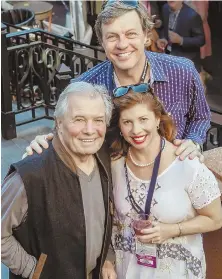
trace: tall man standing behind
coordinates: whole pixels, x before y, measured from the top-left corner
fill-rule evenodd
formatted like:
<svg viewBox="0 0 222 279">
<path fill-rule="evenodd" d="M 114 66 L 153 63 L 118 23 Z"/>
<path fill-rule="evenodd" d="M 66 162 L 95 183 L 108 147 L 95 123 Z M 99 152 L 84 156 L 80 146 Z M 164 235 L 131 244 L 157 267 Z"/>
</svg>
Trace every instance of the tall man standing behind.
<svg viewBox="0 0 222 279">
<path fill-rule="evenodd" d="M 181 1 L 168 1 L 163 7 L 162 15 L 163 19 L 163 31 L 161 37 L 157 42 L 157 46 L 161 49 L 165 49 L 166 53 L 177 56 L 185 57 L 191 59 L 194 63 L 197 70 L 199 73 L 201 70 L 200 49 L 205 43 L 205 37 L 204 33 L 202 20 L 199 14 L 194 10 Z"/>
<path fill-rule="evenodd" d="M 143 83 L 153 88 L 154 92 L 164 104 L 165 108 L 172 116 L 177 127 L 177 141 L 174 143 L 179 146 L 176 153 L 182 159 L 189 155 L 191 159 L 196 156 L 200 156 L 199 147 L 205 140 L 207 131 L 210 126 L 210 111 L 205 99 L 203 87 L 198 74 L 192 62 L 185 58 L 145 51 L 145 46 L 149 37 L 153 24 L 148 17 L 146 8 L 138 1 L 116 1 L 111 0 L 106 3 L 104 8 L 98 16 L 95 27 L 96 32 L 98 39 L 105 51 L 108 59 L 73 80 L 73 82 L 80 81 L 85 81 L 95 84 L 105 85 L 110 95 L 116 94 L 120 94 L 127 91 L 131 85 L 135 85 L 133 90 L 139 91 L 141 87 L 136 85 Z M 38 152 L 42 152 L 38 144 L 39 143 L 46 149 L 48 145 L 44 138 L 38 136 L 36 140 L 27 148 L 27 152 L 30 156 L 32 153 L 31 147 Z"/>
<path fill-rule="evenodd" d="M 60 96 L 55 111 L 57 132 L 48 150 L 41 156 L 36 154 L 12 165 L 10 171 L 3 184 L 2 191 L 2 239 L 1 243 L 2 261 L 11 271 L 10 278 L 32 278 L 36 268 L 37 262 L 42 252 L 47 256 L 40 278 L 45 279 L 102 279 L 102 267 L 106 257 L 111 238 L 111 217 L 112 213 L 110 209 L 112 198 L 111 176 L 110 169 L 110 159 L 108 154 L 102 146 L 106 131 L 106 127 L 109 123 L 112 112 L 112 104 L 104 87 L 83 82 L 79 82 L 68 86 Z M 114 269 L 109 279 L 116 279 Z"/>
</svg>

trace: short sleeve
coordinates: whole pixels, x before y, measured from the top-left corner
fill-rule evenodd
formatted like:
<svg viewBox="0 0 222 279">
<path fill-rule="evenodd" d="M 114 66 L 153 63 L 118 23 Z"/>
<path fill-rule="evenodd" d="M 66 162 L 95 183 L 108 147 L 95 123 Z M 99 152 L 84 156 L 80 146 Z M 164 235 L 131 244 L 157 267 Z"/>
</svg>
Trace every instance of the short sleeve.
<svg viewBox="0 0 222 279">
<path fill-rule="evenodd" d="M 203 164 L 201 164 L 200 168 L 199 168 L 193 181 L 189 187 L 188 188 L 188 194 L 192 203 L 193 207 L 196 209 L 200 209 L 210 204 L 210 203 L 221 195 L 218 185 L 218 183 L 215 177 L 211 171 Z"/>
</svg>

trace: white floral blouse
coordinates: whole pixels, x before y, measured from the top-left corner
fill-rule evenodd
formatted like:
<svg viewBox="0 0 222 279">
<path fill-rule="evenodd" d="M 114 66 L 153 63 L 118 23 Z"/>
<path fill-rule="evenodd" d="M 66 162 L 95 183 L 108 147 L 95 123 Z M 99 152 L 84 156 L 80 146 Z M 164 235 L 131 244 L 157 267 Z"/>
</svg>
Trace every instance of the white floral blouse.
<svg viewBox="0 0 222 279">
<path fill-rule="evenodd" d="M 131 216 L 136 213 L 132 207 L 128 197 L 127 187 L 124 168 L 125 158 L 123 157 L 112 162 L 112 170 L 114 190 L 115 211 L 112 241 L 116 256 L 116 266 L 118 279 L 183 279 L 187 278 L 192 279 L 204 279 L 206 275 L 205 255 L 203 249 L 202 236 L 199 234 L 177 237 L 167 240 L 163 244 L 157 245 L 157 268 L 146 267 L 137 264 L 135 253 L 135 234 L 131 225 L 132 221 Z M 197 214 L 195 209 L 200 209 L 204 207 L 220 196 L 220 192 L 215 178 L 211 171 L 209 171 L 205 165 L 200 163 L 198 158 L 191 160 L 188 159 L 181 161 L 177 158 L 165 171 L 158 176 L 151 207 L 151 215 L 154 220 L 166 223 L 178 223 L 195 217 Z M 134 198 L 140 207 L 144 209 L 150 181 L 143 181 L 134 176 L 128 166 L 127 168 L 131 191 Z"/>
</svg>

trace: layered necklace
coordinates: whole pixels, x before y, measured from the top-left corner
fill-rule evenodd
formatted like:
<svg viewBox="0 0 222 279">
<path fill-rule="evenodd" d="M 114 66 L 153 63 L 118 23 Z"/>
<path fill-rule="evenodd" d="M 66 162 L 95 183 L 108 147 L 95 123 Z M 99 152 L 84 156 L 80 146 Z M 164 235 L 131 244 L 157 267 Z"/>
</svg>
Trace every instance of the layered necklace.
<svg viewBox="0 0 222 279">
<path fill-rule="evenodd" d="M 136 162 L 133 158 L 131 153 L 130 146 L 128 152 L 130 159 L 135 166 L 140 167 L 147 167 L 153 165 L 155 161 L 155 159 L 152 161 L 148 163 L 142 164 Z M 166 143 L 165 145 L 165 140 L 163 137 L 161 143 L 161 151 L 163 151 L 165 147 Z"/>
<path fill-rule="evenodd" d="M 149 64 L 147 58 L 146 60 L 143 71 L 140 78 L 140 82 L 138 83 L 144 83 L 146 78 L 147 73 L 149 68 Z M 113 77 L 114 83 L 115 83 L 117 87 L 121 87 L 121 84 L 117 76 L 115 70 L 113 73 Z"/>
</svg>

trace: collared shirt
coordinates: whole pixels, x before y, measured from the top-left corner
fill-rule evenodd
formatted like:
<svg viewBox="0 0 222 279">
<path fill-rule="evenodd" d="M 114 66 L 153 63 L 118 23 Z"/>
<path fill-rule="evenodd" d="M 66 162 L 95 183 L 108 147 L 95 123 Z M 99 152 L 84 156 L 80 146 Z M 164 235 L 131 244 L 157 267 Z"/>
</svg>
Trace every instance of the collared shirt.
<svg viewBox="0 0 222 279">
<path fill-rule="evenodd" d="M 151 85 L 153 88 L 155 93 L 163 103 L 168 113 L 171 114 L 177 127 L 177 138 L 182 139 L 190 139 L 200 144 L 204 142 L 206 138 L 206 133 L 210 126 L 210 110 L 205 98 L 203 85 L 202 84 L 199 75 L 194 66 L 193 62 L 190 60 L 185 58 L 172 56 L 160 53 L 150 52 L 145 51 L 151 70 Z M 113 81 L 113 74 L 114 72 L 112 64 L 109 60 L 106 60 L 91 69 L 72 81 L 73 82 L 80 81 L 84 81 L 95 84 L 104 85 L 108 90 L 112 97 L 112 93 L 116 86 Z"/>
</svg>

